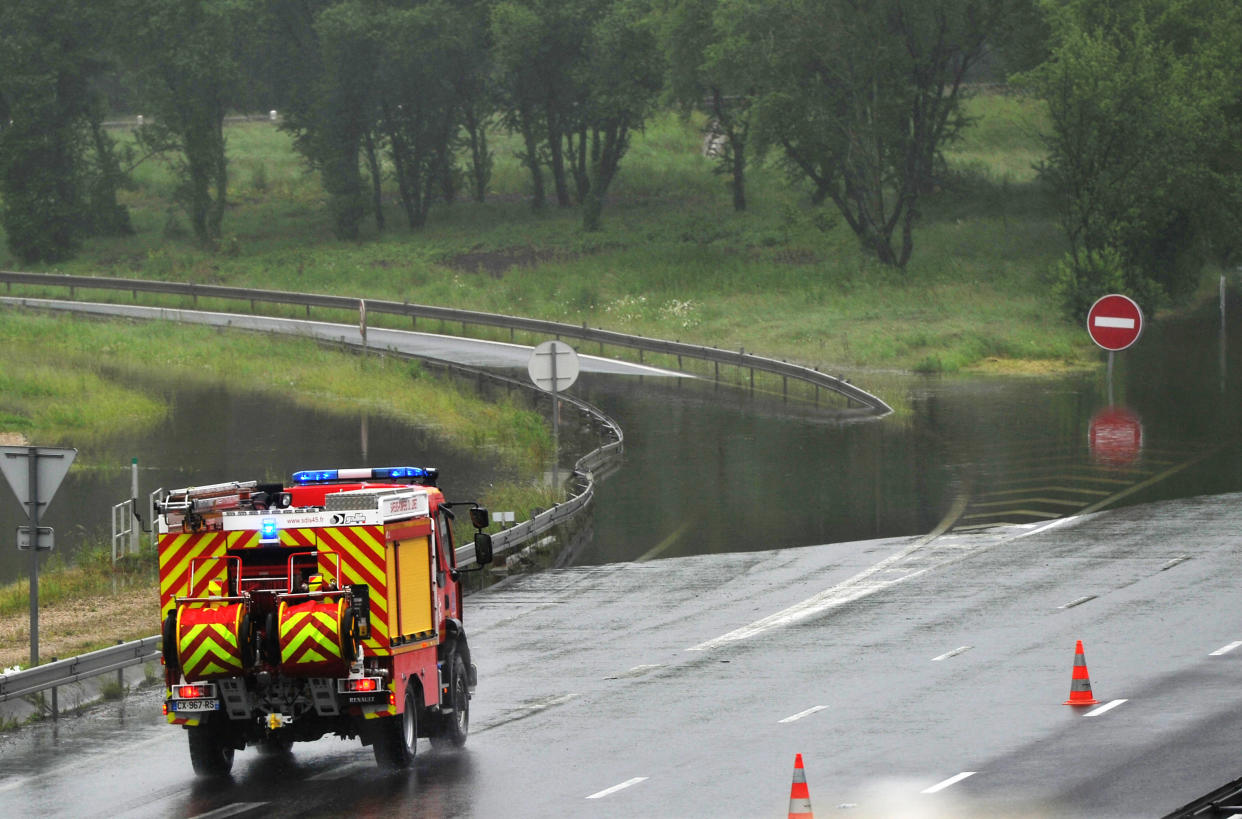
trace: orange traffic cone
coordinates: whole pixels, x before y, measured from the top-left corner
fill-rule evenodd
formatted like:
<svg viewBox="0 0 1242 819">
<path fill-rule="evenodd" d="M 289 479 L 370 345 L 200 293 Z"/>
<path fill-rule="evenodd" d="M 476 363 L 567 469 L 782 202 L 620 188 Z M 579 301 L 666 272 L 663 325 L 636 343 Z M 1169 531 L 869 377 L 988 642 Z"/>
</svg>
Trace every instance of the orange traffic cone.
<svg viewBox="0 0 1242 819">
<path fill-rule="evenodd" d="M 813 816 L 801 753 L 796 755 L 790 799 L 788 819 L 813 819 Z"/>
<path fill-rule="evenodd" d="M 1099 703 L 1093 696 L 1084 654 L 1082 641 L 1078 640 L 1076 646 L 1074 665 L 1072 673 L 1071 689 L 1069 699 L 1062 704 L 1076 706 L 1094 705 Z"/>
</svg>

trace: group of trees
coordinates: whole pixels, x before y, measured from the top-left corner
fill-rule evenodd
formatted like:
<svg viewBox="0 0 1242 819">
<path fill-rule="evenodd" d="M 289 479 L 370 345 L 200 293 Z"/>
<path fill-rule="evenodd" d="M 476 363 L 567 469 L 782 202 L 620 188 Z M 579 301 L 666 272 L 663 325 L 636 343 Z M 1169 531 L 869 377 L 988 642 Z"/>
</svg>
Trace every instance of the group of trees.
<svg viewBox="0 0 1242 819">
<path fill-rule="evenodd" d="M 705 110 L 723 137 L 720 158 L 738 209 L 745 209 L 747 163 L 775 150 L 796 180 L 809 184 L 813 203 L 833 203 L 867 248 L 885 263 L 903 267 L 911 255 L 919 197 L 932 187 L 942 146 L 961 128 L 961 83 L 990 47 L 1004 38 L 1010 0 L 357 0 L 0 0 L 0 202 L 10 246 L 25 261 L 54 260 L 71 254 L 84 236 L 130 229 L 115 196 L 133 155 L 120 156 L 101 125 L 109 89 L 148 115 L 136 145 L 139 153 L 165 152 L 175 158 L 179 201 L 198 240 L 209 246 L 220 238 L 229 189 L 223 125 L 226 110 L 279 108 L 299 150 L 321 174 L 338 237 L 355 238 L 368 214 L 383 228 L 384 186 L 392 184 L 411 228 L 422 225 L 433 202 L 454 199 L 464 187 L 479 200 L 487 191 L 493 159 L 488 134 L 498 124 L 521 138 L 519 158 L 529 173 L 533 206 L 580 206 L 585 229 L 600 227 L 604 198 L 634 135 L 661 101 Z"/>
<path fill-rule="evenodd" d="M 1057 273 L 1056 287 L 1070 314 L 1083 315 L 1096 296 L 1120 289 L 1151 305 L 1186 296 L 1196 285 L 1205 262 L 1235 265 L 1242 243 L 1242 10 L 1232 0 L 1063 0 L 1045 5 L 1050 34 L 1048 59 L 1019 79 L 1047 101 L 1052 125 L 1046 140 L 1049 155 L 1041 170 L 1057 197 L 1057 212 L 1070 248 Z"/>
<path fill-rule="evenodd" d="M 338 237 L 355 239 L 368 215 L 383 229 L 385 188 L 391 184 L 411 229 L 423 224 L 433 203 L 487 193 L 494 156 L 488 136 L 501 126 L 517 137 L 535 208 L 580 206 L 585 229 L 600 227 L 604 200 L 634 134 L 660 103 L 706 112 L 735 209 L 747 208 L 747 169 L 766 156 L 780 162 L 813 203 L 833 206 L 867 251 L 888 266 L 907 265 L 922 204 L 944 175 L 942 151 L 964 128 L 963 89 L 984 64 L 995 79 L 1018 69 L 1019 82 L 1048 101 L 1051 120 L 1043 177 L 1055 191 L 1070 250 L 1058 273 L 1060 292 L 1073 312 L 1101 288 L 1123 287 L 1151 299 L 1184 292 L 1205 259 L 1227 260 L 1234 252 L 1242 205 L 1242 33 L 1242 14 L 1232 0 L 300 0 L 0 0 L 0 216 L 14 254 L 29 262 L 70 256 L 85 236 L 129 231 L 128 216 L 115 197 L 136 154 L 166 153 L 175 158 L 179 201 L 197 238 L 208 246 L 220 239 L 227 202 L 228 170 L 223 124 L 226 111 L 279 108 L 298 149 L 321 175 Z M 150 117 L 135 146 L 119 153 L 101 123 L 118 98 Z"/>
</svg>

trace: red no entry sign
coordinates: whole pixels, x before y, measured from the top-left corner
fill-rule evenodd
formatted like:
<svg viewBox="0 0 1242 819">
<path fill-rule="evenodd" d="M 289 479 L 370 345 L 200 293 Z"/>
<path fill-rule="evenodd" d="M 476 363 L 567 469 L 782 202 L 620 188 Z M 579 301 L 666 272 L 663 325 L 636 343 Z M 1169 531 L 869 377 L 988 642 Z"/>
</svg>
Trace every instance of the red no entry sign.
<svg viewBox="0 0 1242 819">
<path fill-rule="evenodd" d="M 1142 331 L 1143 317 L 1139 306 L 1129 297 L 1118 294 L 1112 294 L 1101 297 L 1093 304 L 1087 315 L 1087 329 L 1092 340 L 1100 347 L 1111 352 L 1124 350 L 1136 342 Z"/>
</svg>

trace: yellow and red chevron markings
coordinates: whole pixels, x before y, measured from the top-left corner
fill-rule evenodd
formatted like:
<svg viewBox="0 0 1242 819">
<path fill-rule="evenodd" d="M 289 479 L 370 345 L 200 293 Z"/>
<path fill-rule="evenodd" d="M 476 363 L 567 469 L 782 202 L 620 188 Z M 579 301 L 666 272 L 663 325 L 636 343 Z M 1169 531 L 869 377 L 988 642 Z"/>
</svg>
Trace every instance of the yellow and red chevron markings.
<svg viewBox="0 0 1242 819">
<path fill-rule="evenodd" d="M 340 582 L 342 587 L 354 584 L 367 584 L 370 588 L 370 636 L 362 642 L 372 655 L 389 653 L 388 604 L 386 549 L 382 527 L 374 526 L 355 527 L 327 527 L 318 530 L 319 571 L 334 578 L 337 564 L 336 555 L 340 560 Z"/>
<path fill-rule="evenodd" d="M 328 601 L 312 600 L 293 605 L 282 603 L 279 609 L 279 641 L 281 670 L 287 673 L 328 675 L 343 672 L 347 663 L 341 644 L 341 626 L 345 605 L 342 599 Z"/>
<path fill-rule="evenodd" d="M 191 561 L 197 558 L 224 556 L 226 548 L 226 535 L 222 532 L 202 533 L 175 533 L 163 535 L 160 539 L 158 553 L 161 611 L 166 612 L 171 606 L 174 598 L 178 596 L 190 596 Z M 217 560 L 199 560 L 194 568 L 195 593 L 199 593 L 208 581 L 224 579 L 226 571 L 226 562 Z"/>
<path fill-rule="evenodd" d="M 235 604 L 205 608 L 179 607 L 177 621 L 178 657 L 185 679 L 193 681 L 222 676 L 235 676 L 243 672 L 244 661 L 239 633 L 242 621 L 244 604 Z"/>
</svg>

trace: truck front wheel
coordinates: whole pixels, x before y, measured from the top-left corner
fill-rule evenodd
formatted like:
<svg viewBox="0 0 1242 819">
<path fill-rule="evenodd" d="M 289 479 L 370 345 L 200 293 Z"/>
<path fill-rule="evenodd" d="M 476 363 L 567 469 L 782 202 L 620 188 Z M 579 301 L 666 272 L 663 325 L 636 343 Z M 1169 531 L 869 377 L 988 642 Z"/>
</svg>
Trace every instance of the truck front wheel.
<svg viewBox="0 0 1242 819">
<path fill-rule="evenodd" d="M 436 729 L 431 736 L 432 746 L 438 748 L 462 747 L 466 742 L 469 726 L 469 700 L 468 679 L 464 660 L 457 651 L 453 651 L 450 658 L 449 688 L 447 699 L 452 712 L 442 714 Z"/>
<path fill-rule="evenodd" d="M 373 748 L 376 761 L 380 767 L 390 769 L 404 769 L 410 767 L 415 757 L 418 731 L 418 704 L 413 684 L 407 687 L 404 710 L 402 714 L 377 719 L 376 734 Z"/>
<path fill-rule="evenodd" d="M 234 759 L 234 748 L 229 744 L 219 727 L 219 722 L 215 715 L 211 715 L 198 725 L 187 727 L 189 749 L 192 766 L 195 774 L 201 777 L 222 777 L 228 775 L 231 770 Z"/>
</svg>

